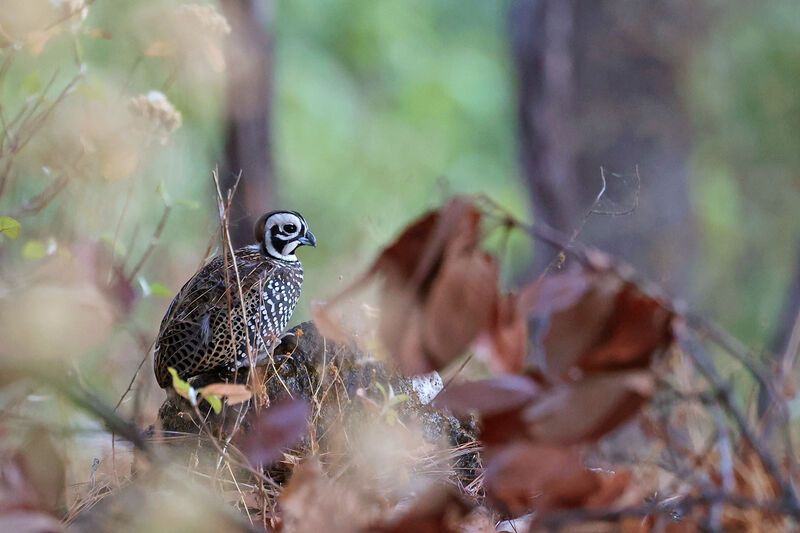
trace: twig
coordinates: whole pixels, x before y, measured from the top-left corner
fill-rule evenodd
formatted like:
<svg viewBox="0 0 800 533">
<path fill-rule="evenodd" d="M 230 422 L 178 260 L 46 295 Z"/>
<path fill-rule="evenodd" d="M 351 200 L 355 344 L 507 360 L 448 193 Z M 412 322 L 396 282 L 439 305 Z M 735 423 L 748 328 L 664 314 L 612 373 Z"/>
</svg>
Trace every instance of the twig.
<svg viewBox="0 0 800 533">
<path fill-rule="evenodd" d="M 706 354 L 702 345 L 693 338 L 689 332 L 679 324 L 676 329 L 678 343 L 686 354 L 695 362 L 696 366 L 712 387 L 715 397 L 736 423 L 742 435 L 756 453 L 765 468 L 778 484 L 783 498 L 788 509 L 786 511 L 796 519 L 800 519 L 800 502 L 791 484 L 782 473 L 775 459 L 769 452 L 750 426 L 745 415 L 738 407 L 729 388 L 719 376 L 713 364 Z"/>
<path fill-rule="evenodd" d="M 154 249 L 160 238 L 164 229 L 169 216 L 172 210 L 172 204 L 166 204 L 162 216 L 150 241 L 147 248 L 141 257 L 139 261 L 134 267 L 129 275 L 125 276 L 125 280 L 127 283 L 131 283 L 148 259 Z"/>
<path fill-rule="evenodd" d="M 59 175 L 45 189 L 38 194 L 24 202 L 21 206 L 11 212 L 11 216 L 15 218 L 20 218 L 37 214 L 43 210 L 58 194 L 64 190 L 70 181 L 68 177 L 64 175 Z"/>
</svg>

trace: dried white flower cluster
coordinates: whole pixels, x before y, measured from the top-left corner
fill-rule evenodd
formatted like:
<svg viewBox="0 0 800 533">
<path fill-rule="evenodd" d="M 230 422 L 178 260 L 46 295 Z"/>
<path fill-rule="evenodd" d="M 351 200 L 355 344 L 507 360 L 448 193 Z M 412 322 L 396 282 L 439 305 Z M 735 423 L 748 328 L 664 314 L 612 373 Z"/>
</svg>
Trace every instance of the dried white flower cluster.
<svg viewBox="0 0 800 533">
<path fill-rule="evenodd" d="M 215 7 L 210 5 L 188 4 L 183 4 L 178 8 L 178 12 L 181 16 L 185 16 L 197 23 L 197 27 L 202 28 L 214 37 L 221 37 L 230 33 L 231 29 L 230 25 L 225 17 L 217 11 Z"/>
<path fill-rule="evenodd" d="M 144 119 L 148 121 L 152 129 L 158 133 L 159 139 L 162 144 L 166 143 L 169 134 L 181 126 L 182 122 L 182 118 L 181 114 L 168 100 L 164 94 L 159 91 L 151 91 L 146 94 L 137 95 L 129 101 L 128 108 L 131 114 Z"/>
</svg>

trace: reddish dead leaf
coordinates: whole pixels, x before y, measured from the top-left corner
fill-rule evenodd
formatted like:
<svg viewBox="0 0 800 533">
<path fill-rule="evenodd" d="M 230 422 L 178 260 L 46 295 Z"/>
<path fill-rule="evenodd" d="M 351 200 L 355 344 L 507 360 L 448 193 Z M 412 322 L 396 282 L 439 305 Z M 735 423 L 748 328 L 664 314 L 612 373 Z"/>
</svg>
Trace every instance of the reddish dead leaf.
<svg viewBox="0 0 800 533">
<path fill-rule="evenodd" d="M 490 361 L 491 367 L 498 372 L 517 373 L 521 372 L 526 358 L 528 341 L 528 334 L 527 315 L 521 311 L 518 295 L 509 294 L 497 298 L 491 314 L 489 325 L 489 334 L 492 344 L 493 355 Z"/>
<path fill-rule="evenodd" d="M 529 435 L 538 441 L 554 444 L 569 444 L 593 441 L 614 429 L 637 413 L 640 408 L 651 396 L 654 386 L 654 377 L 646 371 L 628 371 L 593 375 L 572 384 L 556 387 L 526 408 L 523 417 L 527 423 Z"/>
<path fill-rule="evenodd" d="M 481 212 L 465 198 L 455 198 L 439 211 L 429 213 L 413 224 L 389 247 L 379 256 L 370 272 L 380 274 L 385 278 L 381 296 L 381 317 L 378 331 L 382 341 L 405 373 L 421 373 L 442 368 L 463 352 L 488 325 L 497 294 L 498 268 L 494 259 L 479 248 Z"/>
<path fill-rule="evenodd" d="M 237 446 L 254 465 L 265 465 L 269 464 L 278 458 L 283 450 L 297 442 L 307 431 L 307 418 L 309 414 L 309 404 L 304 400 L 296 399 L 277 403 L 262 412 L 247 431 L 242 434 L 236 441 Z"/>
<path fill-rule="evenodd" d="M 559 312 L 575 304 L 587 291 L 590 287 L 590 279 L 585 272 L 578 270 L 571 270 L 566 272 L 548 276 L 522 289 L 519 296 L 520 307 L 528 313 L 535 315 L 548 314 Z"/>
<path fill-rule="evenodd" d="M 481 212 L 471 201 L 463 197 L 455 197 L 438 210 L 429 212 L 407 227 L 397 239 L 379 255 L 369 272 L 379 273 L 403 285 L 407 285 L 414 290 L 424 290 L 428 283 L 437 273 L 443 253 L 457 235 L 463 237 L 470 248 L 474 248 L 479 239 Z"/>
<path fill-rule="evenodd" d="M 233 405 L 247 401 L 252 397 L 252 393 L 245 385 L 229 383 L 213 383 L 202 388 L 202 394 L 213 394 L 219 397 L 223 397 L 227 398 L 227 405 Z"/>
<path fill-rule="evenodd" d="M 420 259 L 423 255 L 440 220 L 439 211 L 432 211 L 425 214 L 405 229 L 392 244 L 383 250 L 376 260 L 371 269 L 372 272 L 378 272 L 387 276 L 394 277 L 410 281 L 416 270 Z"/>
<path fill-rule="evenodd" d="M 549 319 L 549 325 L 542 341 L 545 353 L 540 355 L 539 362 L 543 373 L 554 381 L 567 377 L 569 370 L 581 360 L 602 338 L 613 313 L 616 296 L 621 286 L 621 281 L 610 276 L 590 277 L 591 287 L 583 292 L 578 300 L 556 312 Z M 567 283 L 579 285 L 578 281 L 570 281 Z"/>
<path fill-rule="evenodd" d="M 605 341 L 580 361 L 580 368 L 586 371 L 605 371 L 614 369 L 637 368 L 645 368 L 649 366 L 653 355 L 658 349 L 665 349 L 671 340 L 670 322 L 672 314 L 653 298 L 644 294 L 632 285 L 626 285 L 616 298 L 614 312 Z"/>
<path fill-rule="evenodd" d="M 480 250 L 447 252 L 440 274 L 434 281 L 424 309 L 424 325 L 422 341 L 424 348 L 434 360 L 436 369 L 442 368 L 461 354 L 488 325 L 497 295 L 498 267 L 493 257 Z"/>
<path fill-rule="evenodd" d="M 441 409 L 448 409 L 457 415 L 461 415 L 476 412 L 481 415 L 490 416 L 519 409 L 530 403 L 539 394 L 539 387 L 527 377 L 515 375 L 508 375 L 485 380 L 449 385 L 438 394 L 433 401 L 434 406 Z"/>
<path fill-rule="evenodd" d="M 649 367 L 654 355 L 668 346 L 671 336 L 669 324 L 673 314 L 656 299 L 644 293 L 633 284 L 625 281 L 616 271 L 590 272 L 576 272 L 544 279 L 536 290 L 530 289 L 524 297 L 535 312 L 548 312 L 547 301 L 556 302 L 548 306 L 555 311 L 548 319 L 541 344 L 545 350 L 537 358 L 541 373 L 551 381 L 574 379 L 575 368 L 587 373 L 602 372 L 626 369 L 641 369 Z"/>
<path fill-rule="evenodd" d="M 441 487 L 434 487 L 411 504 L 411 510 L 401 516 L 386 523 L 375 525 L 367 530 L 376 533 L 458 533 L 462 531 L 462 520 L 470 510 L 471 506 L 451 490 Z"/>
<path fill-rule="evenodd" d="M 497 508 L 514 516 L 518 516 L 535 509 L 539 512 L 557 509 L 566 509 L 581 506 L 601 487 L 596 474 L 585 469 L 580 455 L 573 447 L 556 447 L 540 444 L 518 442 L 508 446 L 488 462 L 485 469 L 485 480 L 484 484 L 488 498 Z"/>
<path fill-rule="evenodd" d="M 586 507 L 593 508 L 605 508 L 609 507 L 621 497 L 629 486 L 632 479 L 632 472 L 627 470 L 623 470 L 612 473 L 597 473 L 598 481 L 601 483 L 599 489 L 587 499 Z"/>
<path fill-rule="evenodd" d="M 480 423 L 480 440 L 489 447 L 484 454 L 488 457 L 495 453 L 500 445 L 519 440 L 528 438 L 527 427 L 523 417 L 524 406 L 516 409 L 502 412 L 495 414 L 482 416 Z"/>
</svg>

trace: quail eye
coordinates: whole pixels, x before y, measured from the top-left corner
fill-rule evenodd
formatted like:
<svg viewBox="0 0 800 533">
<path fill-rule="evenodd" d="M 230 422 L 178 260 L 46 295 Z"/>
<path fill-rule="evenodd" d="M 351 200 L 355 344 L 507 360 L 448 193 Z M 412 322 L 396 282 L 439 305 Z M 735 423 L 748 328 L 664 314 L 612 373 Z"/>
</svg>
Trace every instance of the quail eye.
<svg viewBox="0 0 800 533">
<path fill-rule="evenodd" d="M 283 228 L 284 232 L 289 233 L 294 233 L 297 229 L 296 225 L 289 223 L 291 224 L 286 224 Z"/>
</svg>

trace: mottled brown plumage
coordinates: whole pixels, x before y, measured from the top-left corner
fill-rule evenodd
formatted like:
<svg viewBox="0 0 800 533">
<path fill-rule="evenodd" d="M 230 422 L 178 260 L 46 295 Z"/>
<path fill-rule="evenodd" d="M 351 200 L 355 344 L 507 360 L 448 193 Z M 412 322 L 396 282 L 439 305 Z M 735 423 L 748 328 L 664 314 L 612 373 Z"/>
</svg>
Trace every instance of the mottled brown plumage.
<svg viewBox="0 0 800 533">
<path fill-rule="evenodd" d="M 222 256 L 213 259 L 187 282 L 175 297 L 162 321 L 154 352 L 154 368 L 157 381 L 162 388 L 170 388 L 171 380 L 168 368 L 173 367 L 183 380 L 209 372 L 233 374 L 237 368 L 251 364 L 248 349 L 257 362 L 266 357 L 285 328 L 299 298 L 303 277 L 302 266 L 294 255 L 294 249 L 301 244 L 316 245 L 315 237 L 307 230 L 304 220 L 297 213 L 289 212 L 299 221 L 295 224 L 285 223 L 285 212 L 279 212 L 278 230 L 270 232 L 269 219 L 265 231 L 263 216 L 255 233 L 265 242 L 235 250 L 235 257 L 241 283 L 237 285 L 237 277 L 230 256 L 227 264 Z M 293 236 L 282 231 L 284 227 L 296 228 Z"/>
</svg>

